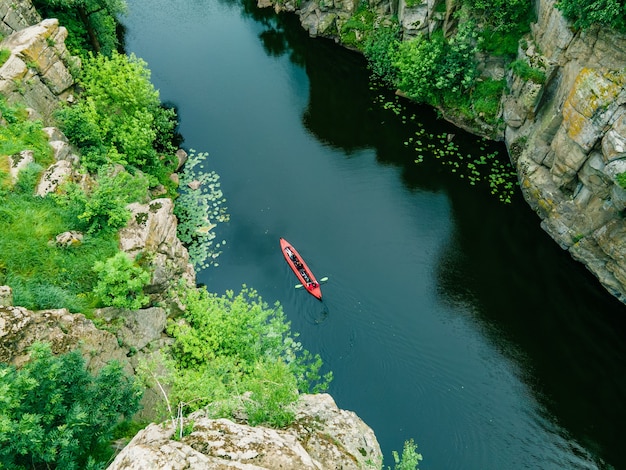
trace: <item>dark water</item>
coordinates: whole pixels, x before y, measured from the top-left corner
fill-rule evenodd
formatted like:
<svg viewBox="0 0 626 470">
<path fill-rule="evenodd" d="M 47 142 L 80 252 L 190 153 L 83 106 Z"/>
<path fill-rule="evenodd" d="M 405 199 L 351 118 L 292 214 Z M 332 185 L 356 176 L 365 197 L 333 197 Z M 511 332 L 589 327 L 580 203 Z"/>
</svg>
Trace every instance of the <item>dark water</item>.
<svg viewBox="0 0 626 470">
<path fill-rule="evenodd" d="M 412 162 L 416 155 L 403 144 L 418 124 L 404 121 L 376 103 L 380 92 L 372 90 L 361 58 L 326 41 L 307 38 L 292 18 L 214 0 L 129 0 L 127 48 L 147 61 L 162 99 L 178 107 L 185 147 L 210 152 L 210 164 L 220 175 L 232 220 L 219 228 L 218 238 L 227 240 L 219 266 L 198 274 L 211 291 L 239 290 L 243 283 L 256 289 L 269 304 L 279 300 L 306 348 L 320 355 L 336 377 L 329 390 L 340 407 L 355 411 L 375 430 L 390 466 L 392 449 L 400 450 L 405 439 L 414 438 L 424 457 L 420 469 L 555 469 L 626 468 L 623 425 L 626 419 L 626 311 L 540 229 L 538 219 L 517 196 L 509 206 L 498 202 L 485 187 L 472 187 L 431 158 L 419 165 Z M 322 304 L 294 286 L 297 281 L 280 254 L 278 242 L 282 235 L 294 244 L 318 277 L 329 276 Z M 429 109 L 408 107 L 430 133 L 455 132 L 455 140 L 468 152 L 480 152 L 478 140 L 441 122 Z"/>
</svg>

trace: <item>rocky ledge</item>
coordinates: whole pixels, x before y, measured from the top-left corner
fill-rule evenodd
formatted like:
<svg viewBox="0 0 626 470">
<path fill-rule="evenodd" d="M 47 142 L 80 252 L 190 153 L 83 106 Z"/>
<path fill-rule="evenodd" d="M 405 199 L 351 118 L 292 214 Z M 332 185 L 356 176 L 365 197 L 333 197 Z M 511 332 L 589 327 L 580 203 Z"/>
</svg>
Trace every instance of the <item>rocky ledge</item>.
<svg viewBox="0 0 626 470">
<path fill-rule="evenodd" d="M 258 426 L 253 427 L 226 419 L 210 419 L 201 411 L 193 413 L 185 419 L 182 428 L 177 421 L 150 425 L 138 433 L 109 466 L 107 470 L 149 470 L 158 468 L 162 470 L 189 469 L 259 469 L 305 470 L 381 468 L 382 454 L 374 433 L 355 413 L 339 409 L 329 394 L 301 395 L 296 411 L 296 421 L 286 429 L 278 430 Z"/>
</svg>

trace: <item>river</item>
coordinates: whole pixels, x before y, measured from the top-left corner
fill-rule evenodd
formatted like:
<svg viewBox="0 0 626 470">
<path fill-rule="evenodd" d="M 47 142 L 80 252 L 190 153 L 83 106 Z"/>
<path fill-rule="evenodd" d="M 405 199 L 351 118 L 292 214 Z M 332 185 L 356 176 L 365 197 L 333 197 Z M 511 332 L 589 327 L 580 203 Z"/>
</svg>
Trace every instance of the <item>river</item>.
<svg viewBox="0 0 626 470">
<path fill-rule="evenodd" d="M 130 0 L 126 19 L 126 49 L 147 61 L 162 100 L 177 107 L 184 147 L 210 153 L 209 166 L 220 174 L 231 220 L 217 228 L 218 240 L 227 240 L 217 266 L 198 273 L 198 280 L 216 293 L 252 286 L 270 304 L 279 301 L 305 347 L 322 358 L 335 377 L 329 390 L 339 407 L 354 411 L 375 430 L 389 466 L 392 450 L 401 450 L 404 440 L 414 438 L 424 458 L 421 470 L 583 469 L 626 468 L 623 426 L 626 416 L 626 309 L 600 287 L 598 282 L 540 229 L 538 220 L 516 191 L 511 204 L 501 203 L 483 183 L 473 186 L 431 155 L 415 164 L 416 152 L 407 143 L 419 128 L 428 135 L 449 137 L 466 153 L 503 151 L 444 123 L 429 109 L 399 102 L 405 109 L 398 115 L 381 104 L 396 98 L 371 85 L 362 58 L 325 40 L 307 38 L 294 18 L 218 0 Z M 295 245 L 318 278 L 328 276 L 322 303 L 293 286 L 298 282 L 280 255 L 278 240 L 282 235 Z"/>
</svg>

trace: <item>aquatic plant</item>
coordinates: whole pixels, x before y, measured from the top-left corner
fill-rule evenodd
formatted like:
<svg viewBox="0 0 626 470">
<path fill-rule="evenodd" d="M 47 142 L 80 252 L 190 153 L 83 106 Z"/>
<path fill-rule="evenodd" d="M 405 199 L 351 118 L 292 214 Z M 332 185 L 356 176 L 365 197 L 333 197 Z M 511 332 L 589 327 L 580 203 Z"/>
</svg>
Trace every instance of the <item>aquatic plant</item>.
<svg viewBox="0 0 626 470">
<path fill-rule="evenodd" d="M 482 182 L 487 184 L 491 194 L 497 197 L 501 202 L 510 203 L 517 184 L 516 173 L 511 164 L 500 157 L 498 151 L 488 151 L 488 141 L 484 138 L 477 140 L 476 153 L 465 153 L 454 140 L 453 134 L 443 133 L 437 134 L 430 132 L 419 122 L 415 122 L 416 114 L 410 114 L 396 96 L 392 102 L 386 95 L 380 94 L 376 98 L 378 103 L 382 108 L 391 112 L 405 123 L 412 122 L 417 128 L 412 136 L 404 142 L 404 146 L 413 149 L 416 154 L 414 162 L 418 164 L 423 162 L 427 159 L 434 159 L 450 169 L 450 172 L 455 174 L 473 186 L 477 185 Z"/>
</svg>

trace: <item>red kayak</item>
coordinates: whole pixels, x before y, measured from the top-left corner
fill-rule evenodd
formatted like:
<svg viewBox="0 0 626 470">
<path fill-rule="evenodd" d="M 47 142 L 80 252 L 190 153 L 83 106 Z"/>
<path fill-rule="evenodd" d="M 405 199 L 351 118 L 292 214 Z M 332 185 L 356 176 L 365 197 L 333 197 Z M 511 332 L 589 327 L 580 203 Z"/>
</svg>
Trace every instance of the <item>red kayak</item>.
<svg viewBox="0 0 626 470">
<path fill-rule="evenodd" d="M 285 259 L 302 284 L 310 294 L 320 300 L 323 297 L 319 283 L 300 255 L 292 245 L 283 238 L 280 238 L 280 242 L 281 250 Z"/>
</svg>

